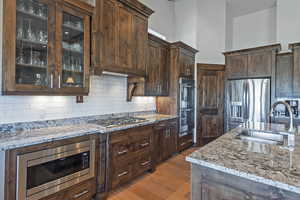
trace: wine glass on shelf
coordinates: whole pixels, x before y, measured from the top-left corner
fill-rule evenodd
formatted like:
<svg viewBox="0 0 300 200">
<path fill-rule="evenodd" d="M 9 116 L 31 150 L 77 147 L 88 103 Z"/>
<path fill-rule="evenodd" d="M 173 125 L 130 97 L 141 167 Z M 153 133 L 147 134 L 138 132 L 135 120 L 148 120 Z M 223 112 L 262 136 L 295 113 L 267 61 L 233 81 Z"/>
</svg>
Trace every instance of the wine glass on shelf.
<svg viewBox="0 0 300 200">
<path fill-rule="evenodd" d="M 35 14 L 34 11 L 33 1 L 31 0 L 27 0 L 27 12 L 31 14 Z"/>
<path fill-rule="evenodd" d="M 24 11 L 25 11 L 25 4 L 24 0 L 18 0 L 17 3 L 17 10 Z"/>
</svg>

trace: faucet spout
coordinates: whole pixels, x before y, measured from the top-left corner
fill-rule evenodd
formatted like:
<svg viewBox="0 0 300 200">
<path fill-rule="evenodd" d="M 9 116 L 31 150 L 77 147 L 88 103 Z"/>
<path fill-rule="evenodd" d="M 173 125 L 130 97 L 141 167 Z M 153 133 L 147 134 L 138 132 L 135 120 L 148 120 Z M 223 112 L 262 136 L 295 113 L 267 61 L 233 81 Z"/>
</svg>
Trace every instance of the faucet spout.
<svg viewBox="0 0 300 200">
<path fill-rule="evenodd" d="M 276 102 L 272 105 L 271 110 L 269 116 L 272 117 L 274 116 L 274 112 L 276 107 L 280 104 L 284 105 L 287 109 L 289 113 L 290 122 L 289 123 L 289 132 L 294 132 L 293 116 L 292 108 L 291 107 L 287 102 L 283 101 L 278 101 Z"/>
</svg>

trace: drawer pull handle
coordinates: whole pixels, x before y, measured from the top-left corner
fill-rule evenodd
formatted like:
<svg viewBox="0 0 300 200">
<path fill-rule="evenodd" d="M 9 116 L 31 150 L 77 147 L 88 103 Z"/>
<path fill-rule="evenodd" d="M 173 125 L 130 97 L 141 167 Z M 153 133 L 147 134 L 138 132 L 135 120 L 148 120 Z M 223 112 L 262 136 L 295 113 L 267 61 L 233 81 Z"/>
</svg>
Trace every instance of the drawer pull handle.
<svg viewBox="0 0 300 200">
<path fill-rule="evenodd" d="M 148 141 L 147 143 L 142 144 L 139 146 L 144 147 L 145 147 L 149 145 Z"/>
<path fill-rule="evenodd" d="M 90 192 L 87 190 L 84 191 L 75 195 L 74 196 L 75 199 L 80 197 Z"/>
<path fill-rule="evenodd" d="M 129 150 L 126 150 L 118 152 L 118 155 L 122 155 L 127 153 L 128 151 Z"/>
<path fill-rule="evenodd" d="M 184 142 L 180 144 L 182 145 L 180 146 L 183 146 L 187 144 Z"/>
<path fill-rule="evenodd" d="M 128 174 L 128 171 L 126 171 L 117 175 L 119 176 L 117 177 L 120 177 L 124 176 Z"/>
<path fill-rule="evenodd" d="M 151 161 L 147 161 L 142 163 L 141 162 L 141 166 L 145 166 L 149 164 L 150 164 Z"/>
</svg>

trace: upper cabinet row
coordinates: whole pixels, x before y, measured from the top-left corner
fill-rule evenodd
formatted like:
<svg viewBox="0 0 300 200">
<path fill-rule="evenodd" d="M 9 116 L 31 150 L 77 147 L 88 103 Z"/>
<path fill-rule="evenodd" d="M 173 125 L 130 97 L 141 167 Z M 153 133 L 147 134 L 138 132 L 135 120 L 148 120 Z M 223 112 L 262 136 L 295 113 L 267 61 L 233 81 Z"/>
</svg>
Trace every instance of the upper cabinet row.
<svg viewBox="0 0 300 200">
<path fill-rule="evenodd" d="M 96 8 L 93 26 L 93 65 L 95 74 L 100 75 L 103 71 L 107 71 L 127 74 L 137 76 L 146 76 L 146 65 L 148 38 L 148 18 L 154 12 L 142 4 L 138 1 L 134 0 L 98 0 L 96 4 Z"/>
<path fill-rule="evenodd" d="M 274 101 L 277 98 L 299 98 L 300 96 L 300 43 L 296 43 L 289 45 L 291 52 L 279 53 L 281 49 L 280 43 L 273 45 L 255 48 L 229 52 L 223 53 L 226 57 L 226 78 L 229 79 L 256 78 L 270 77 L 272 84 L 272 97 Z"/>
<path fill-rule="evenodd" d="M 31 95 L 87 95 L 89 91 L 90 46 L 90 25 L 93 8 L 87 4 L 79 1 L 67 0 L 4 0 L 4 8 L 3 73 L 3 93 L 9 95 L 18 95 L 22 94 Z"/>
<path fill-rule="evenodd" d="M 283 53 L 277 55 L 277 64 L 275 73 L 276 81 L 275 85 L 276 91 L 276 97 L 282 97 L 299 98 L 300 96 L 300 43 L 295 43 L 297 44 L 290 44 L 290 46 L 291 52 Z"/>
<path fill-rule="evenodd" d="M 90 71 L 100 76 L 103 71 L 107 71 L 145 77 L 148 45 L 148 17 L 154 12 L 136 0 L 97 0 L 94 8 L 87 0 L 4 0 L 4 32 L 3 53 L 3 94 L 10 95 L 88 95 L 90 83 Z"/>
<path fill-rule="evenodd" d="M 237 79 L 251 77 L 251 78 L 268 77 L 272 77 L 272 69 L 275 65 L 277 52 L 280 51 L 280 44 L 255 48 L 236 51 L 229 52 L 223 53 L 226 57 L 226 75 L 227 79 Z"/>
</svg>

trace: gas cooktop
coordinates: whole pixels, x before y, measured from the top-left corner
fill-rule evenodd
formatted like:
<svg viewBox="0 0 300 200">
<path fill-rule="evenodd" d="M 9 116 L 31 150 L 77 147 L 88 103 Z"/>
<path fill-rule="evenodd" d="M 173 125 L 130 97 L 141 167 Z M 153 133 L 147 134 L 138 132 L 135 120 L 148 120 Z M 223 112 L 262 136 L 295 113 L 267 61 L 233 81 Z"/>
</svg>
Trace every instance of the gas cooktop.
<svg viewBox="0 0 300 200">
<path fill-rule="evenodd" d="M 100 120 L 94 120 L 89 122 L 89 123 L 96 124 L 102 127 L 107 128 L 111 128 L 123 126 L 136 124 L 141 123 L 147 121 L 145 118 L 131 117 L 122 117 L 118 118 L 112 118 Z"/>
</svg>

